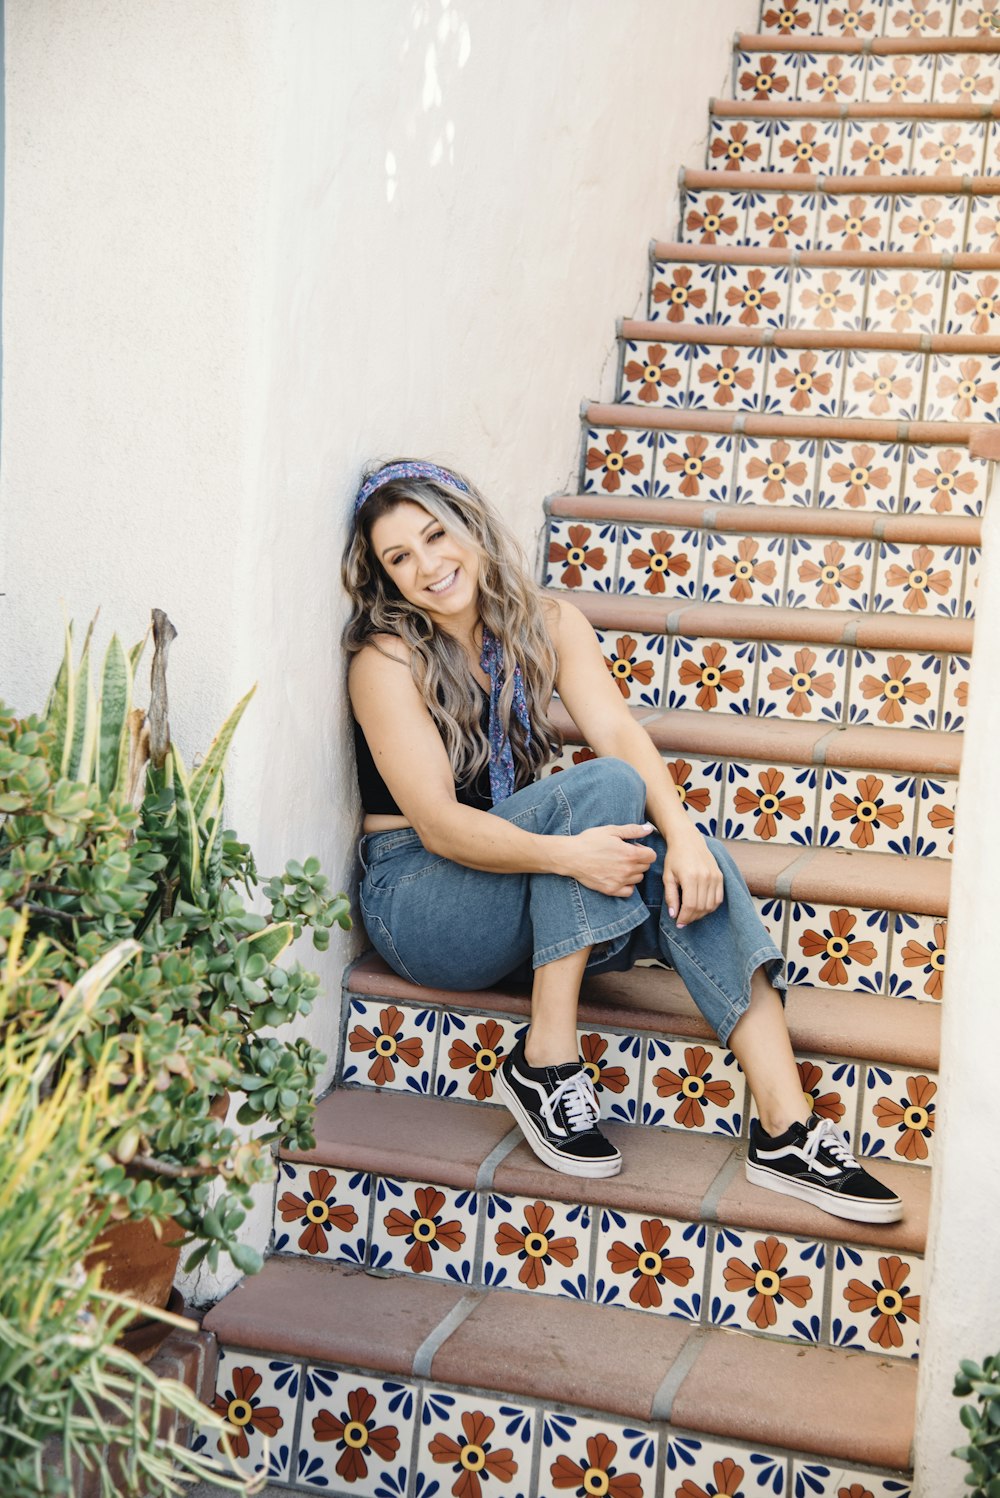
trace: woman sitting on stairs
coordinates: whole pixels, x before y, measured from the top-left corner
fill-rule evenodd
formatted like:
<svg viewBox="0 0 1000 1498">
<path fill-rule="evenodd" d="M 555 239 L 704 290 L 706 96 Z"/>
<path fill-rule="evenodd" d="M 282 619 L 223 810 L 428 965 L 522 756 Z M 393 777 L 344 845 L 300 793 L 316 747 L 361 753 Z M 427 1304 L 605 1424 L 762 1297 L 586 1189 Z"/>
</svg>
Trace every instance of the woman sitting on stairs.
<svg viewBox="0 0 1000 1498">
<path fill-rule="evenodd" d="M 532 981 L 531 1023 L 497 1071 L 498 1091 L 541 1161 L 572 1176 L 604 1177 L 619 1172 L 622 1156 L 598 1127 L 599 1109 L 592 1083 L 578 1056 L 576 1016 L 584 975 L 627 970 L 640 958 L 657 957 L 679 972 L 701 1012 L 745 1072 L 760 1116 L 751 1123 L 746 1169 L 750 1182 L 808 1201 L 836 1215 L 878 1224 L 899 1220 L 901 1200 L 857 1163 L 838 1128 L 808 1110 L 783 1017 L 783 963 L 727 850 L 690 823 L 664 762 L 611 680 L 591 625 L 571 603 L 541 596 L 507 527 L 468 480 L 428 462 L 396 461 L 372 470 L 357 494 L 342 574 L 354 608 L 345 635 L 363 809 L 361 909 L 370 941 L 396 973 L 413 982 L 451 990 L 483 989 L 506 979 Z M 539 779 L 560 744 L 549 712 L 554 689 L 598 758 Z"/>
</svg>

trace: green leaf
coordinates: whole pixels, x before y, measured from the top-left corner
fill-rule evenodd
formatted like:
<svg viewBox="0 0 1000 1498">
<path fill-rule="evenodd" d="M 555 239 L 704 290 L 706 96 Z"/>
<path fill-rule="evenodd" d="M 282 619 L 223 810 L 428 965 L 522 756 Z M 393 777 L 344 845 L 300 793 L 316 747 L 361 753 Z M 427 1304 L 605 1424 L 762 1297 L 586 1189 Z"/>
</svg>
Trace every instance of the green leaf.
<svg viewBox="0 0 1000 1498">
<path fill-rule="evenodd" d="M 183 762 L 175 746 L 171 746 L 169 762 L 173 771 L 178 839 L 178 865 L 182 898 L 195 904 L 199 901 L 202 890 L 201 855 L 199 833 L 191 796 L 191 788 Z"/>
<path fill-rule="evenodd" d="M 110 641 L 105 657 L 102 676 L 97 782 L 101 795 L 106 797 L 119 787 L 128 762 L 128 735 L 127 722 L 132 693 L 132 672 L 128 658 L 116 633 Z"/>
<path fill-rule="evenodd" d="M 46 717 L 55 734 L 54 763 L 60 775 L 67 773 L 72 740 L 72 726 L 75 709 L 75 677 L 73 669 L 73 627 L 71 622 L 66 624 L 63 658 L 52 689 L 46 711 Z"/>
<path fill-rule="evenodd" d="M 262 930 L 245 938 L 238 944 L 239 948 L 250 954 L 263 956 L 270 963 L 275 962 L 288 947 L 294 937 L 294 930 L 291 922 L 282 922 L 269 925 Z"/>
<path fill-rule="evenodd" d="M 64 748 L 63 774 L 72 779 L 78 778 L 83 753 L 85 733 L 90 715 L 90 704 L 93 695 L 90 680 L 90 631 L 93 626 L 91 622 L 78 669 L 74 673 L 73 688 L 71 695 L 72 713 L 67 722 L 67 742 Z"/>
<path fill-rule="evenodd" d="M 236 1267 L 246 1274 L 257 1274 L 262 1267 L 263 1263 L 262 1255 L 248 1245 L 237 1242 L 230 1245 L 229 1252 L 232 1260 Z"/>
<path fill-rule="evenodd" d="M 216 735 L 202 764 L 197 767 L 191 778 L 191 791 L 195 815 L 199 819 L 212 793 L 213 785 L 221 775 L 228 750 L 236 729 L 245 710 L 256 690 L 256 683 L 236 705 Z"/>
<path fill-rule="evenodd" d="M 133 678 L 143 654 L 151 632 L 151 625 L 140 641 L 137 642 L 129 651 L 128 656 L 130 669 L 133 674 Z"/>
</svg>

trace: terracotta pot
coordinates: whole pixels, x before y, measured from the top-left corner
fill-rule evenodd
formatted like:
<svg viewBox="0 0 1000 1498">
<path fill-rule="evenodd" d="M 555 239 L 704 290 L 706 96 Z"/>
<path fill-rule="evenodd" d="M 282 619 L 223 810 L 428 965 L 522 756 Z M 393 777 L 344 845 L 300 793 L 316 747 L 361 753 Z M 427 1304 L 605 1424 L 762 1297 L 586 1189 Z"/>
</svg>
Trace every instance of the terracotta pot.
<svg viewBox="0 0 1000 1498">
<path fill-rule="evenodd" d="M 184 1232 L 173 1219 L 165 1219 L 158 1239 L 151 1220 L 110 1223 L 95 1241 L 84 1262 L 85 1270 L 89 1272 L 99 1264 L 103 1266 L 102 1288 L 125 1295 L 143 1305 L 158 1308 L 168 1308 L 181 1251 L 180 1242 Z M 137 1315 L 122 1334 L 121 1343 L 146 1361 L 171 1331 L 168 1324 Z"/>
<path fill-rule="evenodd" d="M 84 1262 L 86 1271 L 103 1264 L 102 1288 L 125 1295 L 141 1305 L 183 1313 L 183 1298 L 172 1288 L 181 1253 L 182 1229 L 171 1217 L 162 1222 L 158 1236 L 150 1219 L 109 1224 L 95 1241 Z M 143 1361 L 150 1358 L 172 1329 L 167 1324 L 138 1314 L 124 1331 L 119 1342 Z M 220 1122 L 225 1120 L 231 1096 L 225 1091 L 210 1104 L 209 1115 Z M 141 1166 L 135 1166 L 135 1174 L 142 1174 Z"/>
</svg>

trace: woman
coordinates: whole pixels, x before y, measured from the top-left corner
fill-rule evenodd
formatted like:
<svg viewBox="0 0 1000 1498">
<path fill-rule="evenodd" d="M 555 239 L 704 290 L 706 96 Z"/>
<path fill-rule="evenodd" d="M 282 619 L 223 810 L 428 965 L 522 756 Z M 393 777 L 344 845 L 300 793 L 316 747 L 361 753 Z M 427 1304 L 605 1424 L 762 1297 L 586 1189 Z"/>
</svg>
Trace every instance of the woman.
<svg viewBox="0 0 1000 1498">
<path fill-rule="evenodd" d="M 577 1054 L 576 1013 L 583 974 L 627 969 L 642 957 L 657 956 L 679 971 L 702 1013 L 745 1071 L 760 1117 L 751 1124 L 746 1170 L 749 1180 L 857 1220 L 890 1223 L 901 1216 L 900 1199 L 858 1165 L 837 1128 L 808 1110 L 784 1023 L 782 962 L 727 851 L 691 824 L 661 757 L 614 687 L 591 626 L 569 601 L 544 599 L 528 576 L 518 545 L 469 480 L 432 464 L 399 460 L 372 471 L 359 491 L 342 573 L 354 607 L 345 635 L 363 807 L 361 908 L 369 938 L 394 971 L 415 982 L 448 989 L 478 989 L 514 976 L 532 980 L 531 1025 L 498 1069 L 497 1088 L 539 1159 L 572 1176 L 603 1177 L 620 1170 L 621 1155 L 598 1127 L 599 1110 L 592 1083 Z M 560 742 L 549 713 L 554 688 L 598 759 L 538 779 Z"/>
</svg>

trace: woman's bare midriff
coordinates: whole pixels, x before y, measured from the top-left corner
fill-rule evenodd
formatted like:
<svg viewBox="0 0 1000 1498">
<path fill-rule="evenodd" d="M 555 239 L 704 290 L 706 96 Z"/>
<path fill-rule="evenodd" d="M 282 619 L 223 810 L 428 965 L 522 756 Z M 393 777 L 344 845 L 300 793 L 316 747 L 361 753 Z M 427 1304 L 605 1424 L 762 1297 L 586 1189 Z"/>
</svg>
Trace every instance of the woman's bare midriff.
<svg viewBox="0 0 1000 1498">
<path fill-rule="evenodd" d="M 363 834 L 371 834 L 384 831 L 409 828 L 411 825 L 403 816 L 382 814 L 365 814 L 363 821 Z"/>
</svg>

